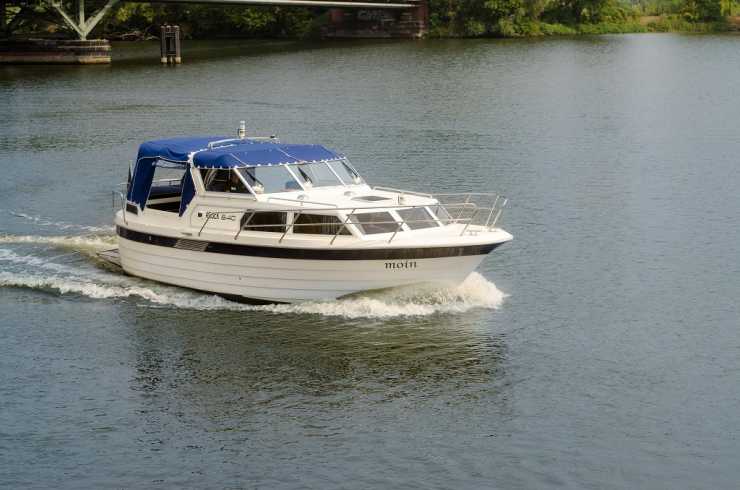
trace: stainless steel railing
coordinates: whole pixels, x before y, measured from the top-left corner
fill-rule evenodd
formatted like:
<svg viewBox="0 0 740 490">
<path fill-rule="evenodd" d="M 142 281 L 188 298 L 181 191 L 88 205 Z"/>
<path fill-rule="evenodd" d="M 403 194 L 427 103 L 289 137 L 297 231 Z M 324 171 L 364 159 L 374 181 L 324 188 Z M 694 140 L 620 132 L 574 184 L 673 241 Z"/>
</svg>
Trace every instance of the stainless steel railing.
<svg viewBox="0 0 740 490">
<path fill-rule="evenodd" d="M 267 202 L 279 201 L 290 202 L 296 203 L 302 206 L 308 204 L 313 205 L 317 205 L 330 207 L 337 208 L 336 204 L 317 201 L 313 201 L 302 199 L 281 198 L 280 197 L 271 196 L 267 198 Z"/>
<path fill-rule="evenodd" d="M 456 199 L 451 204 L 413 205 L 396 205 L 343 207 L 321 207 L 325 203 L 315 203 L 308 201 L 301 201 L 302 207 L 251 209 L 242 211 L 234 210 L 209 211 L 198 233 L 198 237 L 215 216 L 239 213 L 239 228 L 233 239 L 236 240 L 244 230 L 261 230 L 271 231 L 277 228 L 281 234 L 279 243 L 283 241 L 287 234 L 301 227 L 316 227 L 317 223 L 297 223 L 298 219 L 303 213 L 320 214 L 334 216 L 339 220 L 335 223 L 322 223 L 323 226 L 336 227 L 335 233 L 326 235 L 331 236 L 329 243 L 332 246 L 344 229 L 351 233 L 350 225 L 361 229 L 365 226 L 381 225 L 389 225 L 389 231 L 376 234 L 390 233 L 389 244 L 404 229 L 404 225 L 411 231 L 417 229 L 411 225 L 428 224 L 434 225 L 424 229 L 454 225 L 463 225 L 459 237 L 469 231 L 471 226 L 477 227 L 476 232 L 493 230 L 498 225 L 508 199 L 495 195 L 491 207 L 479 207 L 473 200 L 473 194 L 451 194 L 447 196 L 464 196 Z M 398 219 L 391 215 L 391 220 L 360 221 L 357 216 L 366 212 L 387 212 L 397 210 L 407 210 L 416 208 L 431 209 L 434 216 L 427 219 L 406 219 L 397 212 Z M 285 213 L 285 222 L 252 224 L 253 217 L 259 212 Z M 287 213 L 293 213 L 292 221 L 287 219 Z"/>
<path fill-rule="evenodd" d="M 434 211 L 435 215 L 444 215 L 458 222 L 464 222 L 468 224 L 478 224 L 492 229 L 499 222 L 504 208 L 508 202 L 506 198 L 495 193 L 479 192 L 455 193 L 440 193 L 430 194 L 388 187 L 375 186 L 374 190 L 393 192 L 402 197 L 407 195 L 435 199 L 437 204 L 429 205 Z M 462 233 L 466 233 L 467 227 Z"/>
<path fill-rule="evenodd" d="M 288 233 L 304 226 L 316 226 L 316 223 L 297 223 L 299 216 L 305 212 L 324 214 L 337 217 L 336 231 L 331 236 L 329 244 L 333 244 L 342 232 L 346 230 L 351 233 L 350 227 L 354 226 L 359 229 L 365 225 L 388 225 L 393 230 L 377 234 L 390 233 L 389 244 L 406 227 L 413 232 L 415 224 L 430 224 L 437 226 L 463 225 L 459 237 L 469 231 L 471 226 L 478 227 L 475 231 L 480 232 L 480 228 L 490 231 L 499 225 L 503 211 L 509 201 L 505 197 L 492 193 L 455 193 L 429 194 L 386 187 L 373 187 L 377 190 L 392 192 L 399 194 L 433 199 L 437 202 L 429 204 L 401 204 L 374 206 L 339 207 L 335 204 L 316 201 L 275 197 L 269 197 L 267 202 L 281 201 L 299 204 L 300 207 L 237 210 L 209 211 L 198 233 L 199 237 L 213 217 L 225 213 L 240 213 L 240 226 L 234 238 L 236 240 L 244 229 L 274 228 L 282 228 L 282 234 L 278 242 L 282 242 Z M 395 213 L 399 218 L 391 216 L 392 220 L 372 221 L 359 222 L 355 217 L 364 212 L 384 212 L 407 209 L 426 208 L 432 211 L 434 218 L 415 220 L 406 219 L 399 213 Z M 288 223 L 250 224 L 257 212 L 293 213 L 293 219 Z M 121 209 L 124 222 L 128 224 L 126 213 L 127 200 L 123 191 L 116 190 L 112 191 L 112 207 Z M 180 184 L 180 179 L 158 179 L 152 186 Z M 125 188 L 126 183 L 121 183 L 118 187 Z"/>
<path fill-rule="evenodd" d="M 125 224 L 128 224 L 126 214 L 126 208 L 127 200 L 125 195 L 122 191 L 114 190 L 112 192 L 112 209 L 117 210 L 116 200 L 120 201 L 120 209 L 122 212 L 122 216 Z"/>
</svg>

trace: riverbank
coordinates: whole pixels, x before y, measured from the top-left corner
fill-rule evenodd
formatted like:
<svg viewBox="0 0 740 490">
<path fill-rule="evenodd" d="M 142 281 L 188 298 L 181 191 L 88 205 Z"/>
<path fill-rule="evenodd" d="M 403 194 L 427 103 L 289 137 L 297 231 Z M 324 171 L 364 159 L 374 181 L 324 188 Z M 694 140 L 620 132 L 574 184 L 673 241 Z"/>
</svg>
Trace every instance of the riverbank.
<svg viewBox="0 0 740 490">
<path fill-rule="evenodd" d="M 447 26 L 432 27 L 429 36 L 434 38 L 493 37 L 515 38 L 522 37 L 559 36 L 641 33 L 671 32 L 676 33 L 707 33 L 740 32 L 740 16 L 729 17 L 723 20 L 711 22 L 692 22 L 676 15 L 664 16 L 643 16 L 620 22 L 606 22 L 569 24 L 534 21 L 517 22 L 509 21 L 499 22 L 495 29 L 489 29 L 485 32 L 475 33 L 455 33 Z"/>
<path fill-rule="evenodd" d="M 618 21 L 587 22 L 579 23 L 566 23 L 525 20 L 499 20 L 495 26 L 470 26 L 475 22 L 469 22 L 464 30 L 454 27 L 452 23 L 437 23 L 432 19 L 428 37 L 433 38 L 463 38 L 496 37 L 510 38 L 525 37 L 616 34 L 662 32 L 683 33 L 707 33 L 740 32 L 740 16 L 734 16 L 711 22 L 690 21 L 680 15 L 647 15 L 633 17 Z M 295 33 L 291 30 L 278 33 L 263 32 L 259 35 L 248 33 L 241 36 L 236 33 L 224 36 L 231 39 L 240 37 L 251 38 L 318 38 L 322 36 L 322 27 L 326 22 L 326 15 L 314 18 L 310 25 L 304 24 Z M 107 33 L 106 37 L 113 40 L 150 40 L 155 38 L 150 29 L 143 28 L 132 31 L 123 32 L 114 30 Z M 221 37 L 212 33 L 200 32 L 187 24 L 184 29 L 185 36 L 192 39 L 206 40 Z"/>
<path fill-rule="evenodd" d="M 654 32 L 700 33 L 740 31 L 740 16 L 726 15 L 738 12 L 736 8 L 722 8 L 716 0 L 700 5 L 683 0 L 669 6 L 643 3 L 635 5 L 616 0 L 607 0 L 590 6 L 576 0 L 550 1 L 501 0 L 497 2 L 474 0 L 470 2 L 429 0 L 429 17 L 419 34 L 434 38 L 526 37 Z M 331 11 L 305 8 L 251 7 L 193 5 L 185 10 L 167 6 L 155 6 L 147 4 L 122 4 L 102 22 L 93 34 L 95 38 L 131 41 L 153 39 L 159 35 L 159 26 L 163 24 L 179 24 L 184 39 L 315 39 L 327 36 L 332 19 Z M 25 14 L 21 11 L 15 13 L 2 38 L 67 38 L 75 36 L 53 12 Z M 363 33 L 369 33 L 371 37 L 394 37 L 392 28 L 404 19 L 379 10 L 376 17 L 364 15 L 351 21 L 349 37 L 363 37 Z M 658 11 L 663 15 L 644 15 Z"/>
<path fill-rule="evenodd" d="M 676 15 L 667 15 L 663 16 L 643 16 L 621 22 L 606 22 L 573 24 L 553 23 L 538 21 L 512 22 L 499 22 L 495 29 L 484 32 L 457 32 L 449 26 L 431 26 L 427 37 L 439 39 L 494 37 L 508 38 L 554 36 L 600 35 L 606 34 L 653 33 L 707 33 L 740 32 L 740 16 L 729 17 L 723 20 L 712 22 L 692 22 Z M 115 41 L 135 41 L 154 40 L 158 38 L 146 29 L 123 32 L 108 32 L 105 37 Z M 296 34 L 270 35 L 257 36 L 256 39 L 309 39 L 321 37 L 321 23 L 317 22 L 313 27 Z M 251 35 L 240 36 L 235 34 L 224 36 L 200 35 L 194 34 L 190 29 L 185 29 L 186 38 L 197 40 L 255 38 Z"/>
</svg>

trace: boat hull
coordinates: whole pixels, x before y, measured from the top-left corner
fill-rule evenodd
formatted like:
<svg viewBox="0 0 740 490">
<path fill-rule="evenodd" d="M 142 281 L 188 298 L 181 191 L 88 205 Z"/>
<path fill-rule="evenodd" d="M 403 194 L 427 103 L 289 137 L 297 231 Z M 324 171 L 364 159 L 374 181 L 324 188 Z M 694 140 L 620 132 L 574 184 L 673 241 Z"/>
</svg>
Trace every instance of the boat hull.
<svg viewBox="0 0 740 490">
<path fill-rule="evenodd" d="M 368 260 L 363 257 L 373 257 L 372 251 L 357 251 L 354 258 L 347 254 L 322 259 L 309 254 L 310 258 L 290 258 L 264 255 L 287 255 L 258 252 L 254 255 L 222 253 L 184 249 L 132 240 L 119 236 L 119 247 L 121 266 L 127 274 L 169 284 L 247 300 L 288 303 L 306 301 L 329 300 L 364 291 L 427 283 L 451 286 L 461 283 L 480 263 L 495 244 L 472 250 L 468 254 L 445 255 L 438 253 L 419 253 L 417 257 L 384 257 Z"/>
</svg>

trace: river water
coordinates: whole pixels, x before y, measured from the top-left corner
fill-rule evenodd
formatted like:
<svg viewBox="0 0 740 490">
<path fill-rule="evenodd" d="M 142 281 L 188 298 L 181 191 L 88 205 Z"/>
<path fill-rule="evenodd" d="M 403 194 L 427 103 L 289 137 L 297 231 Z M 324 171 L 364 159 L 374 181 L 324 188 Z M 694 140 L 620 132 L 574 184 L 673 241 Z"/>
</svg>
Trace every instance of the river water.
<svg viewBox="0 0 740 490">
<path fill-rule="evenodd" d="M 740 36 L 642 35 L 568 39 L 333 43 L 311 45 L 282 42 L 185 42 L 183 66 L 159 67 L 157 44 L 116 45 L 111 67 L 0 67 L 0 488 L 738 488 L 740 443 L 740 230 Z M 110 190 L 123 179 L 140 141 L 174 135 L 233 132 L 241 118 L 257 133 L 278 133 L 285 142 L 318 142 L 343 150 L 371 183 L 431 191 L 499 191 L 511 199 L 503 223 L 516 239 L 493 253 L 459 289 L 442 291 L 407 289 L 341 301 L 288 306 L 252 307 L 116 274 L 92 260 L 95 251 L 114 246 Z"/>
</svg>

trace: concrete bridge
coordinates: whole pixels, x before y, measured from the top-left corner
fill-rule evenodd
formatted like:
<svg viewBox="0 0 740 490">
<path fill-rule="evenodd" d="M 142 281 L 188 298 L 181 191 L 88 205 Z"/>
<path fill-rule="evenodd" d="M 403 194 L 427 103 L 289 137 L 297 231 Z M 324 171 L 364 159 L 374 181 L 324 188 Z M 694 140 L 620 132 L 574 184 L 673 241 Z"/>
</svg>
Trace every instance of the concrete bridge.
<svg viewBox="0 0 740 490">
<path fill-rule="evenodd" d="M 330 22 L 324 29 L 324 36 L 336 38 L 379 38 L 383 37 L 408 38 L 420 38 L 426 34 L 428 26 L 428 0 L 158 0 L 154 3 L 149 0 L 124 0 L 129 2 L 174 4 L 189 3 L 223 5 L 306 7 L 324 8 L 330 10 Z M 100 8 L 93 12 L 86 9 L 86 0 L 45 0 L 58 14 L 63 22 L 77 34 L 78 39 L 77 44 L 71 43 L 77 49 L 84 45 L 92 31 L 120 0 L 109 0 Z M 0 0 L 0 33 L 9 31 L 14 20 L 7 24 L 6 6 L 28 4 L 28 0 Z M 2 59 L 3 48 L 0 44 L 0 63 Z"/>
</svg>

